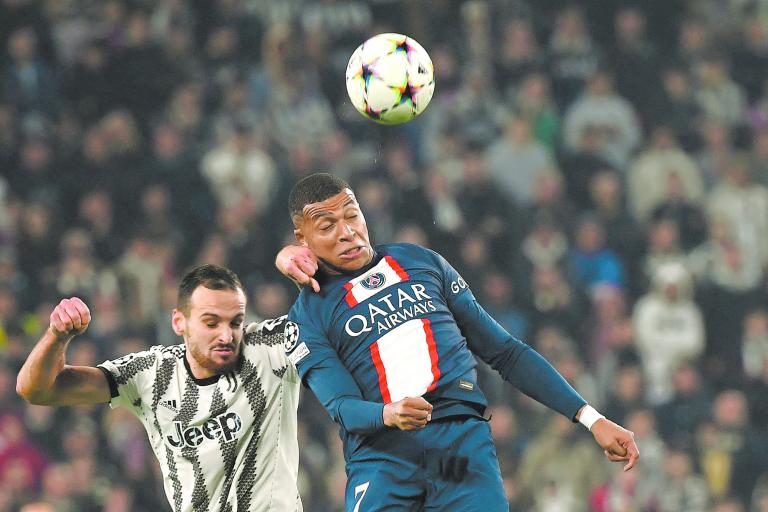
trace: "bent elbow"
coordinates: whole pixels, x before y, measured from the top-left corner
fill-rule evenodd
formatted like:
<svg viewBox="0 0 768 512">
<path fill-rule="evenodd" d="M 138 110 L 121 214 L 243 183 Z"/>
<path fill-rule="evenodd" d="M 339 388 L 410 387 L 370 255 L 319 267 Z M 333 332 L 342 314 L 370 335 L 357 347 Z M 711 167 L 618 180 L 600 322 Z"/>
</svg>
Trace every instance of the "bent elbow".
<svg viewBox="0 0 768 512">
<path fill-rule="evenodd" d="M 50 405 L 50 401 L 46 394 L 42 393 L 31 388 L 30 386 L 23 382 L 21 378 L 18 378 L 16 385 L 16 393 L 27 402 L 33 405 Z"/>
</svg>

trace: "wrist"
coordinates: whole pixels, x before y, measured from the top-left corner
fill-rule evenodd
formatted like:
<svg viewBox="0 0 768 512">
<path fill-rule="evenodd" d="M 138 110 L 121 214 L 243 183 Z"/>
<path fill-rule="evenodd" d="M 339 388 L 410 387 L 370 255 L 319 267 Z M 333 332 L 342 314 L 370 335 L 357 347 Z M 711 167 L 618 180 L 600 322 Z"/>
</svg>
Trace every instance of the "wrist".
<svg viewBox="0 0 768 512">
<path fill-rule="evenodd" d="M 394 422 L 392 420 L 391 415 L 392 417 L 391 410 L 391 404 L 384 404 L 382 411 L 382 416 L 384 425 L 388 427 L 394 426 Z"/>
<path fill-rule="evenodd" d="M 69 333 L 63 333 L 56 331 L 53 327 L 49 326 L 47 330 L 48 336 L 52 338 L 54 342 L 63 344 L 67 343 L 75 336 Z"/>
<path fill-rule="evenodd" d="M 595 423 L 599 420 L 606 417 L 598 412 L 598 411 L 588 404 L 580 410 L 578 417 L 578 421 L 587 428 L 590 432 Z"/>
</svg>

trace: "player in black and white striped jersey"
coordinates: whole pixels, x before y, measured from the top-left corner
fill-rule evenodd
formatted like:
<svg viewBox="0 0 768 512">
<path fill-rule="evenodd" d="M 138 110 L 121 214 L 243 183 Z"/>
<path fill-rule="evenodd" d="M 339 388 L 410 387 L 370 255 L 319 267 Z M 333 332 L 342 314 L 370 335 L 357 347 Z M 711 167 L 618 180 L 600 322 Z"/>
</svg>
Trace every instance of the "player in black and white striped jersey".
<svg viewBox="0 0 768 512">
<path fill-rule="evenodd" d="M 92 367 L 66 366 L 64 354 L 69 341 L 86 330 L 91 319 L 87 305 L 77 297 L 63 300 L 52 312 L 50 326 L 22 367 L 17 382 L 17 392 L 33 404 L 68 405 L 109 402 L 111 407 L 122 406 L 132 411 L 143 424 L 162 469 L 166 494 L 174 511 L 302 511 L 297 485 L 298 455 L 296 414 L 300 384 L 295 368 L 285 356 L 285 350 L 299 335 L 285 317 L 244 326 L 246 297 L 238 277 L 228 269 L 208 264 L 193 268 L 180 282 L 177 306 L 172 315 L 172 326 L 184 342 L 170 347 L 158 346 Z"/>
</svg>

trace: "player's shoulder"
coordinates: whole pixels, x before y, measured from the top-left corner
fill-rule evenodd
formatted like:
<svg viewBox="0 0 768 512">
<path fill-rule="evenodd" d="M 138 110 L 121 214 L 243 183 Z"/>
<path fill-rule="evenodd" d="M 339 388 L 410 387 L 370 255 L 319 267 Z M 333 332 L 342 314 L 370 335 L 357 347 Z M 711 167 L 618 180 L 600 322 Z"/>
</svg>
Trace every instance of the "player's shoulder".
<svg viewBox="0 0 768 512">
<path fill-rule="evenodd" d="M 411 243 L 388 243 L 384 244 L 378 245 L 375 248 L 377 252 L 383 255 L 406 254 L 414 255 L 421 254 L 425 254 L 431 251 L 423 246 Z"/>
<path fill-rule="evenodd" d="M 185 348 L 183 344 L 178 344 L 169 346 L 161 345 L 155 345 L 143 350 L 127 354 L 111 361 L 115 365 L 119 366 L 128 364 L 142 362 L 147 365 L 168 359 L 180 359 L 184 358 Z"/>
<path fill-rule="evenodd" d="M 166 359 L 167 358 L 183 359 L 185 352 L 185 348 L 184 344 L 176 344 L 167 346 L 160 345 L 152 346 L 149 350 L 154 352 L 158 354 L 160 358 Z"/>
<path fill-rule="evenodd" d="M 295 323 L 288 319 L 288 315 L 284 315 L 274 319 L 268 319 L 258 322 L 253 322 L 247 325 L 245 329 L 245 344 L 250 345 L 272 346 L 284 344 L 288 336 L 292 336 L 296 332 L 297 328 Z"/>
<path fill-rule="evenodd" d="M 444 261 L 444 259 L 440 254 L 433 250 L 417 244 L 407 243 L 391 243 L 380 245 L 376 247 L 377 252 L 384 256 L 390 256 L 396 259 L 400 258 L 404 260 L 418 261 L 432 263 Z"/>
</svg>

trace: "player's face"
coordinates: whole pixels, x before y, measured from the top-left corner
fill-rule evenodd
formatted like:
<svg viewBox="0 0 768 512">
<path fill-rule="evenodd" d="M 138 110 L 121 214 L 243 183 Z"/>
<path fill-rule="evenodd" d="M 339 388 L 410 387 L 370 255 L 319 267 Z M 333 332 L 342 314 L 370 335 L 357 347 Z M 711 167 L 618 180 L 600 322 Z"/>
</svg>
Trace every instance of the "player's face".
<svg viewBox="0 0 768 512">
<path fill-rule="evenodd" d="M 342 270 L 357 270 L 370 262 L 373 256 L 373 252 L 369 239 L 367 224 L 354 195 L 350 189 L 345 190 L 323 201 L 305 205 L 301 219 L 297 219 L 295 233 L 297 241 L 311 249 L 320 261 Z M 325 265 L 326 270 L 333 271 L 329 266 Z"/>
<path fill-rule="evenodd" d="M 187 351 L 187 359 L 195 378 L 204 378 L 227 373 L 235 368 L 241 350 L 246 300 L 243 290 L 213 290 L 200 286 L 190 295 L 188 315 L 176 308 L 173 313 L 172 321 L 175 332 L 184 338 Z"/>
</svg>

